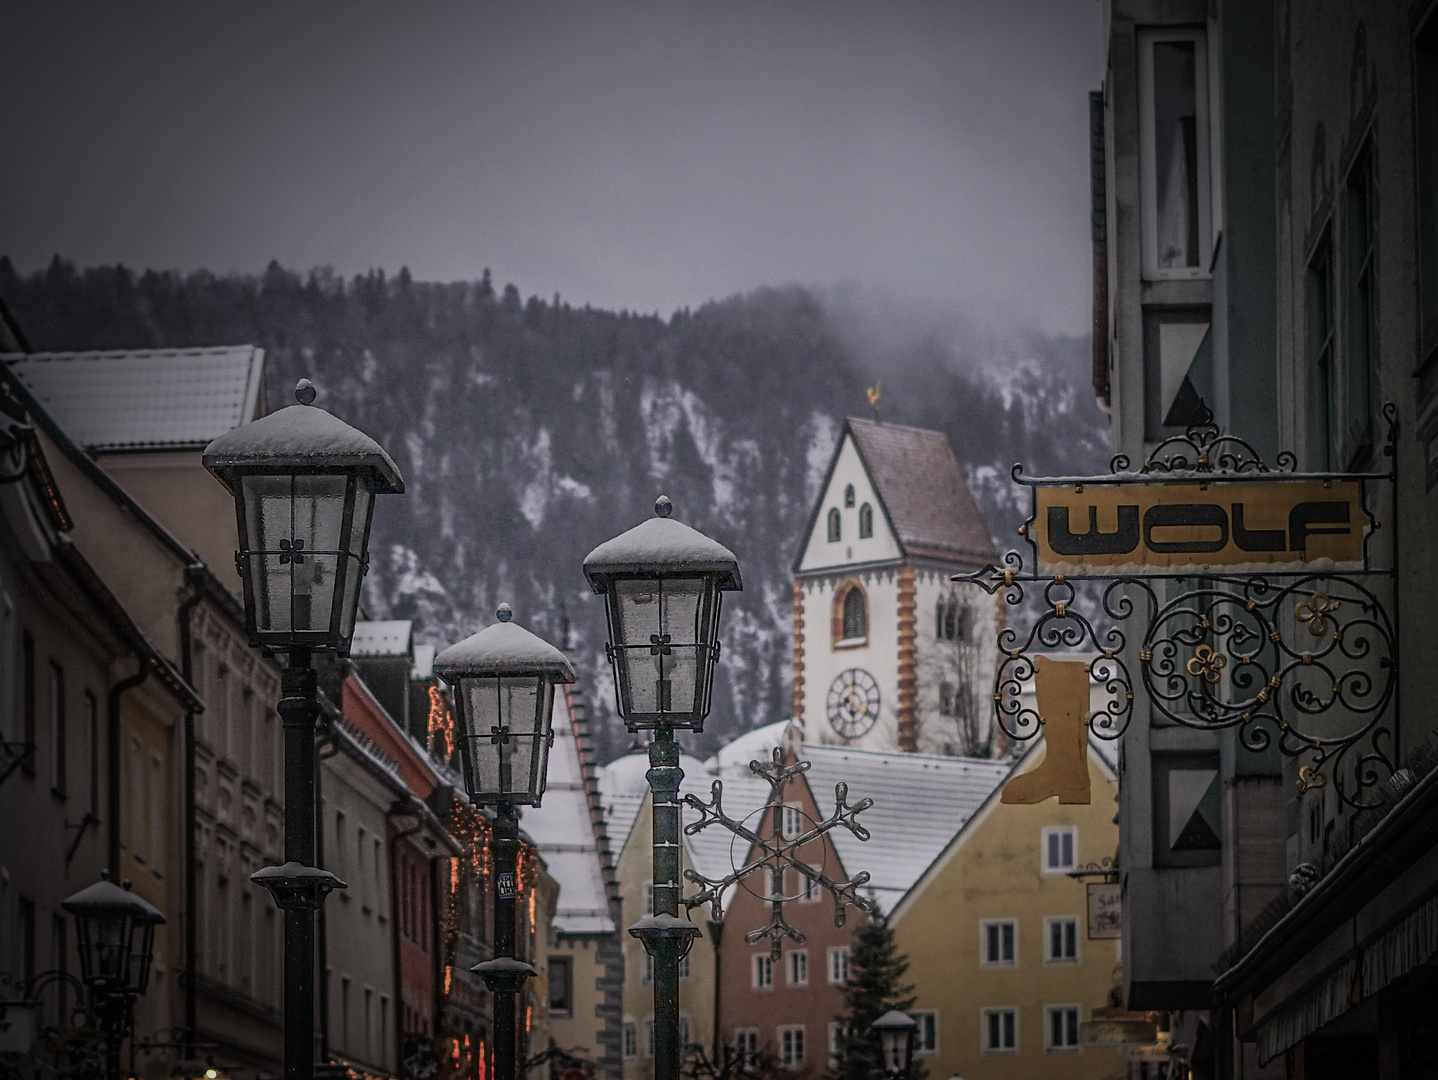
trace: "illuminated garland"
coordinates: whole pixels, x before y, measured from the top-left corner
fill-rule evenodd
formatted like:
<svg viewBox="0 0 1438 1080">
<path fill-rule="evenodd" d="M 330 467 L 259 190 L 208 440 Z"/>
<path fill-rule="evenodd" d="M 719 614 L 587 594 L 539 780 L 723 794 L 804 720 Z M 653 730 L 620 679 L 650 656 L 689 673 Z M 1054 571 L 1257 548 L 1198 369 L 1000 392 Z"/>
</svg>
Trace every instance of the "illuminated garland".
<svg viewBox="0 0 1438 1080">
<path fill-rule="evenodd" d="M 431 752 L 448 760 L 454 752 L 454 722 L 453 715 L 437 686 L 432 685 L 428 688 L 429 706 L 427 722 L 428 739 Z"/>
</svg>

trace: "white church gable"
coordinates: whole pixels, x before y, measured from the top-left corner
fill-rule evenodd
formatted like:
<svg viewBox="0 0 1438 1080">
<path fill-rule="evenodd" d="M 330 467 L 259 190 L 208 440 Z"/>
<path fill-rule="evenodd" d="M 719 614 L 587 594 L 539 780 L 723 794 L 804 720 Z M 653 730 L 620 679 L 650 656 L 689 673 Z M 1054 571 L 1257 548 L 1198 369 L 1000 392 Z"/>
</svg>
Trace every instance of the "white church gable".
<svg viewBox="0 0 1438 1080">
<path fill-rule="evenodd" d="M 846 431 L 819 503 L 819 507 L 797 568 L 802 573 L 893 561 L 901 558 L 902 552 L 851 434 Z M 864 523 L 870 523 L 869 535 L 861 535 Z M 837 511 L 837 531 L 833 528 Z"/>
</svg>

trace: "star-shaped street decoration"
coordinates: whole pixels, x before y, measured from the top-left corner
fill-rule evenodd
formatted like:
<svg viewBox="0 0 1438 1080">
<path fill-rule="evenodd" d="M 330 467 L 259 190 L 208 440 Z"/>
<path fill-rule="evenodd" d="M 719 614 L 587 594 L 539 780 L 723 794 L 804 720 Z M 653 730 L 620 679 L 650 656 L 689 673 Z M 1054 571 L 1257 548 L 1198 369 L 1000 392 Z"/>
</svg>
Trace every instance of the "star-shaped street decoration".
<svg viewBox="0 0 1438 1080">
<path fill-rule="evenodd" d="M 872 799 L 864 798 L 851 807 L 847 802 L 847 784 L 835 784 L 835 809 L 828 818 L 788 836 L 784 826 L 784 792 L 790 781 L 808 771 L 811 763 L 801 760 L 785 766 L 782 748 L 775 747 L 771 762 L 750 761 L 750 770 L 770 785 L 770 793 L 758 814 L 757 828 L 745 824 L 756 816 L 753 812 L 741 820 L 730 817 L 722 807 L 722 781 L 713 781 L 711 801 L 705 802 L 692 794 L 685 795 L 684 804 L 699 812 L 701 818 L 684 826 L 685 835 L 693 835 L 716 824 L 747 843 L 745 862 L 720 879 L 712 879 L 687 869 L 684 877 L 702 888 L 682 901 L 688 910 L 709 903 L 714 921 L 721 922 L 723 894 L 730 886 L 741 885 L 752 875 L 767 873 L 768 891 L 756 894 L 770 904 L 770 922 L 747 933 L 744 938 L 749 945 L 769 937 L 771 960 L 779 961 L 784 937 L 802 945 L 806 940 L 804 933 L 786 922 L 782 905 L 795 897 L 784 896 L 783 879 L 786 869 L 794 869 L 806 883 L 806 888 L 824 887 L 835 900 L 835 926 L 844 927 L 849 906 L 873 914 L 877 910 L 873 902 L 858 895 L 858 890 L 871 879 L 868 872 L 860 872 L 847 881 L 838 881 L 804 860 L 799 852 L 837 827 L 845 827 L 861 841 L 867 841 L 871 835 L 857 820 L 857 815 L 873 805 Z"/>
</svg>

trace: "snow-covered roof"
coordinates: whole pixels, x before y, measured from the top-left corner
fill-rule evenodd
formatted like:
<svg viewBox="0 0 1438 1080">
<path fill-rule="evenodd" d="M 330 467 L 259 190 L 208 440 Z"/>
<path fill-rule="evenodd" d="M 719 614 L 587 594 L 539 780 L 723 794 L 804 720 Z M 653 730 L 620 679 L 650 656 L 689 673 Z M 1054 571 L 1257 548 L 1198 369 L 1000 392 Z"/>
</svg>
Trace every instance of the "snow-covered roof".
<svg viewBox="0 0 1438 1080">
<path fill-rule="evenodd" d="M 411 670 L 411 678 L 418 681 L 427 681 L 433 677 L 433 663 L 437 651 L 435 646 L 431 645 L 415 644 L 413 648 L 413 662 Z"/>
<path fill-rule="evenodd" d="M 783 745 L 793 721 L 783 720 L 744 733 L 718 749 L 706 762 L 706 767 L 726 775 L 734 766 L 747 775 L 749 762 L 753 760 L 768 761 L 774 748 Z"/>
<path fill-rule="evenodd" d="M 862 843 L 845 828 L 830 832 L 849 878 L 865 870 L 871 875 L 867 887 L 885 912 L 890 911 L 1009 773 L 1013 762 L 902 753 L 887 753 L 805 743 L 801 752 L 812 764 L 807 778 L 821 815 L 833 811 L 836 783 L 847 783 L 849 806 L 869 797 L 875 804 L 857 817 L 872 835 L 870 840 Z"/>
<path fill-rule="evenodd" d="M 0 354 L 58 424 L 78 444 L 92 451 L 199 448 L 221 435 L 254 419 L 259 413 L 264 351 L 252 345 L 213 348 Z"/>
<path fill-rule="evenodd" d="M 550 873 L 560 888 L 553 924 L 556 931 L 571 933 L 610 933 L 616 928 L 608 904 L 603 868 L 584 787 L 580 748 L 566 694 L 556 693 L 553 714 L 554 743 L 550 752 L 547 787 L 540 807 L 523 809 L 521 826 L 535 844 Z"/>
<path fill-rule="evenodd" d="M 409 653 L 412 639 L 412 622 L 408 620 L 372 620 L 356 622 L 352 639 L 350 653 L 352 657 L 403 657 Z"/>
</svg>

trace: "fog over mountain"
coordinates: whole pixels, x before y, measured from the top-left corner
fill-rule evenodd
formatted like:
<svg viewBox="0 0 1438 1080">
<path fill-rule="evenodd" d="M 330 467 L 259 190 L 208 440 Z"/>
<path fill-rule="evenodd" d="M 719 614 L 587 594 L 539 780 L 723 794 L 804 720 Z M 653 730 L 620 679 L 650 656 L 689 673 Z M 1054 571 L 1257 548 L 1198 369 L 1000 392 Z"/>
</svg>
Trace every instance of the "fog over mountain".
<svg viewBox="0 0 1438 1080">
<path fill-rule="evenodd" d="M 427 283 L 375 273 L 346 280 L 321 269 L 302 276 L 273 264 L 263 275 L 176 274 L 107 267 L 79 269 L 58 259 L 43 271 L 22 275 L 0 258 L 0 292 L 36 350 L 167 347 L 254 343 L 266 348 L 270 408 L 289 404 L 295 379 L 308 375 L 320 389 L 318 403 L 369 433 L 390 451 L 406 478 L 407 494 L 380 500 L 364 601 L 374 616 L 415 619 L 417 639 L 442 646 L 488 624 L 499 601 L 510 602 L 519 621 L 571 650 L 593 704 L 603 757 L 630 742 L 613 714 L 601 599 L 589 593 L 580 565 L 592 546 L 650 515 L 656 494 L 669 494 L 679 518 L 730 546 L 742 562 L 746 590 L 727 598 L 713 713 L 703 735 L 685 737 L 686 748 L 700 753 L 736 733 L 786 716 L 790 699 L 791 566 L 844 415 L 870 415 L 864 389 L 880 381 L 883 420 L 943 430 L 964 462 L 1000 547 L 1008 547 L 1021 514 L 1008 470 L 1018 460 L 1035 473 L 1098 471 L 1107 459 L 1107 426 L 1087 386 L 1087 340 L 1038 336 L 995 340 L 970 332 L 959 318 L 911 310 L 896 299 L 854 289 L 765 288 L 662 317 L 582 308 L 479 282 Z"/>
</svg>

